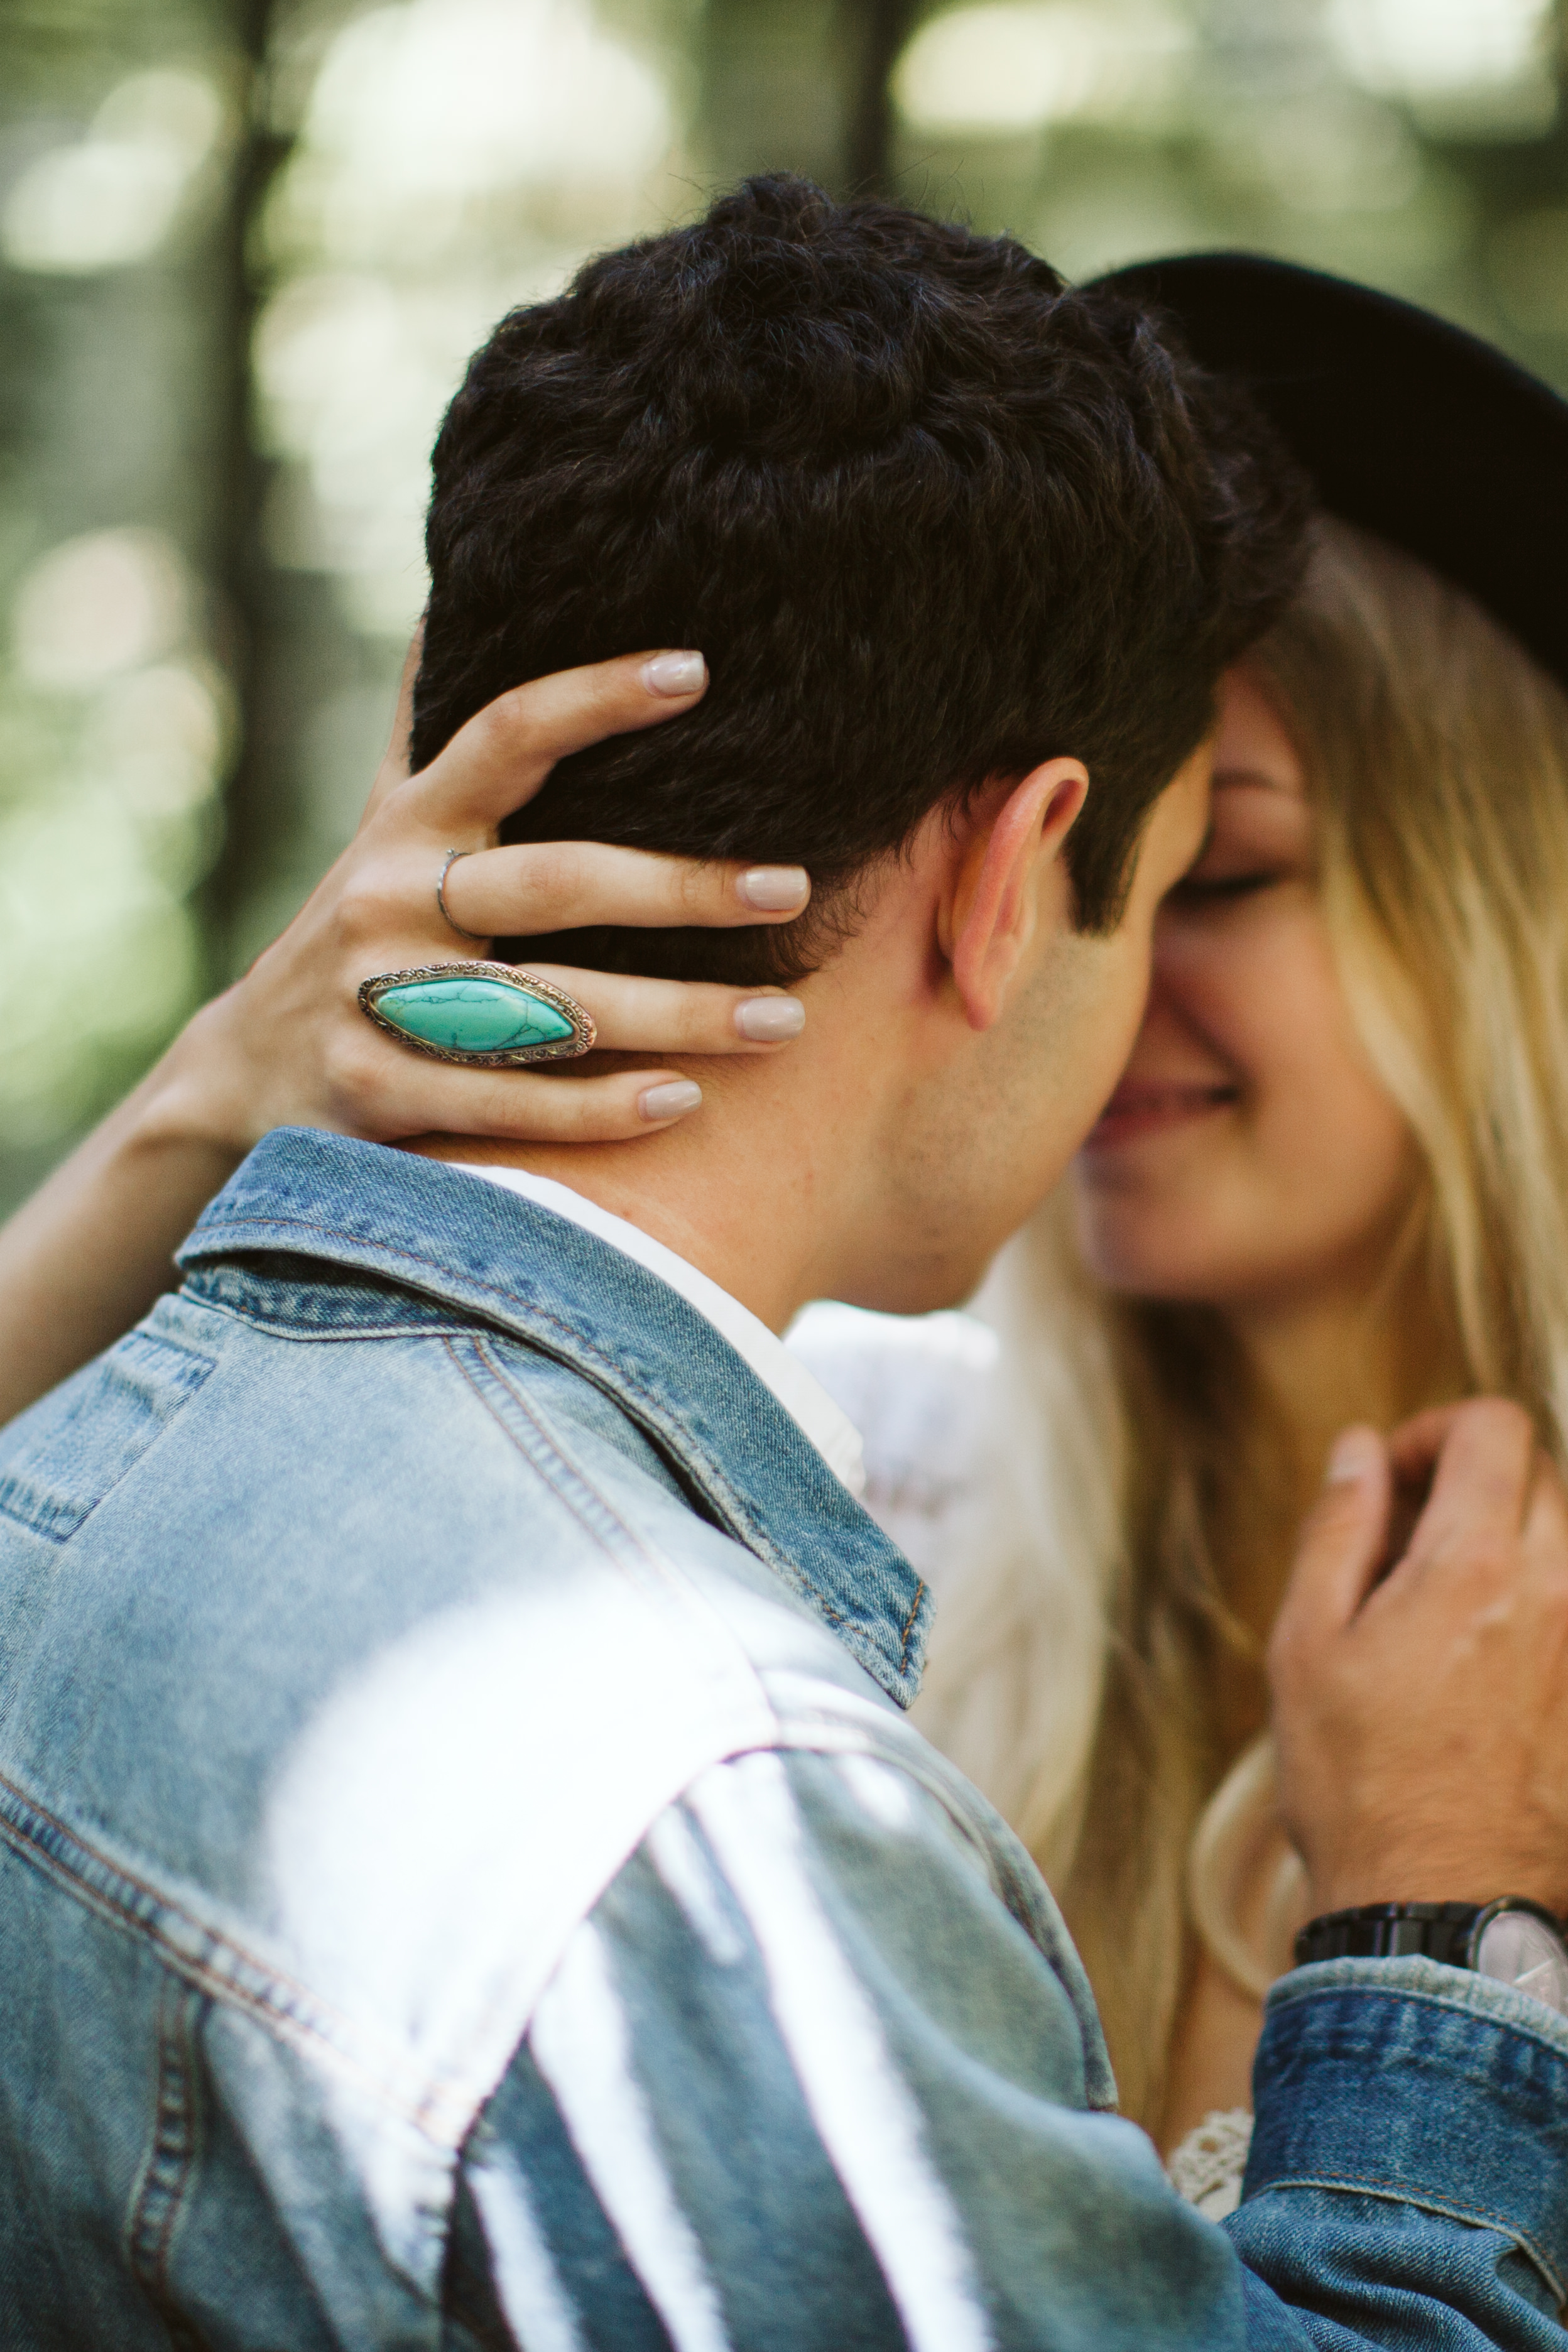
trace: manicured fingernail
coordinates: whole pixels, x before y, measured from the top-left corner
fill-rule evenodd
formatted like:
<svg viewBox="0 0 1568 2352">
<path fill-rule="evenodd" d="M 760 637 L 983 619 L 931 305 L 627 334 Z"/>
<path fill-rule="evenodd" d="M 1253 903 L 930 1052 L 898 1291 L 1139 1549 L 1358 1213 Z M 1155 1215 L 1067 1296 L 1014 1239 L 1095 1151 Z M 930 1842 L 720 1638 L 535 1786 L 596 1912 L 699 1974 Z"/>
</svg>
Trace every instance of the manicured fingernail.
<svg viewBox="0 0 1568 2352">
<path fill-rule="evenodd" d="M 1363 1428 L 1352 1428 L 1341 1433 L 1331 1447 L 1325 1472 L 1325 1485 L 1358 1482 L 1375 1469 L 1379 1451 L 1378 1441 L 1372 1432 Z"/>
<path fill-rule="evenodd" d="M 805 1008 L 798 999 L 787 995 L 746 1001 L 735 1009 L 734 1024 L 740 1036 L 754 1042 L 778 1042 L 797 1036 L 805 1026 Z"/>
<path fill-rule="evenodd" d="M 644 665 L 641 675 L 646 688 L 650 693 L 669 697 L 682 696 L 699 690 L 708 679 L 704 656 L 697 651 L 671 651 L 654 656 Z"/>
<path fill-rule="evenodd" d="M 798 866 L 761 866 L 745 871 L 739 878 L 738 894 L 745 903 L 761 911 L 780 911 L 795 908 L 805 901 L 809 892 L 809 877 L 805 868 Z"/>
<path fill-rule="evenodd" d="M 687 1080 L 667 1082 L 645 1090 L 638 1099 L 639 1115 L 648 1122 L 668 1121 L 685 1115 L 699 1106 L 702 1099 L 702 1090 L 697 1083 Z"/>
</svg>

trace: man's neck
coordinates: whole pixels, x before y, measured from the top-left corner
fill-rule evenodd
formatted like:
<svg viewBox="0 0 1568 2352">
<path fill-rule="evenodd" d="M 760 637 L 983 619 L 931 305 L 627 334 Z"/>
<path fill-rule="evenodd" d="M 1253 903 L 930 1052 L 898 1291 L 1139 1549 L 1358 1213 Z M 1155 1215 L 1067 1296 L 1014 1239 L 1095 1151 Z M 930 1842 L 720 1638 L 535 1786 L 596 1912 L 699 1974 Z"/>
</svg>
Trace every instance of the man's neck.
<svg viewBox="0 0 1568 2352">
<path fill-rule="evenodd" d="M 913 849 L 881 877 L 851 939 L 797 988 L 808 1012 L 804 1034 L 779 1055 L 702 1059 L 689 1072 L 703 1087 L 703 1103 L 673 1127 L 636 1139 L 589 1145 L 517 1144 L 448 1134 L 422 1137 L 406 1148 L 448 1161 L 489 1161 L 558 1181 L 652 1237 L 701 1272 L 777 1333 L 814 1297 L 833 1297 L 903 1313 L 950 1303 L 971 1288 L 1006 1228 L 984 1232 L 963 1171 L 990 1096 L 977 1079 L 955 1092 L 952 1074 L 983 1055 L 965 1001 L 936 938 L 957 849 L 949 818 L 934 816 Z M 1066 877 L 1043 937 L 1055 940 L 1068 929 Z"/>
<path fill-rule="evenodd" d="M 777 1332 L 814 1297 L 841 1295 L 870 1205 L 868 1178 L 874 1170 L 878 1109 L 863 1087 L 841 1082 L 827 1036 L 809 1033 L 788 1055 L 762 1062 L 696 1068 L 706 1099 L 685 1121 L 657 1135 L 628 1141 L 583 1145 L 521 1143 L 447 1134 L 422 1138 L 407 1148 L 442 1160 L 513 1167 L 557 1181 L 637 1227 L 692 1265 Z"/>
<path fill-rule="evenodd" d="M 447 1161 L 515 1168 L 560 1183 L 658 1241 L 731 1295 L 772 1328 L 782 1333 L 800 1306 L 817 1293 L 805 1272 L 807 1255 L 774 1202 L 759 1201 L 755 1186 L 741 1185 L 733 1192 L 712 1182 L 692 1182 L 692 1170 L 656 1164 L 666 1137 L 632 1146 L 519 1146 L 479 1139 L 444 1136 L 422 1139 L 412 1149 Z M 647 1164 L 627 1164 L 631 1150 Z"/>
</svg>

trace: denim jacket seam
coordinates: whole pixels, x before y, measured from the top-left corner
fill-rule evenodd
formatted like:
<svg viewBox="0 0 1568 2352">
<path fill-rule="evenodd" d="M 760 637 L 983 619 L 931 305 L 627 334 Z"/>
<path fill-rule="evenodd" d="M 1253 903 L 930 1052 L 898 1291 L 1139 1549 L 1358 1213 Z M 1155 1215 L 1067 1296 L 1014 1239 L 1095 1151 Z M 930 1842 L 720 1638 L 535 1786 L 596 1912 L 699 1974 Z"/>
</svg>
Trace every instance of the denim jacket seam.
<svg viewBox="0 0 1568 2352">
<path fill-rule="evenodd" d="M 483 1333 L 476 1335 L 472 1326 L 468 1326 L 467 1334 L 475 1337 L 477 1349 L 493 1377 L 499 1381 L 550 1446 L 633 1541 L 640 1543 L 616 1509 L 565 1450 L 559 1439 L 544 1426 L 532 1404 L 522 1395 L 502 1363 L 485 1344 Z M 756 1538 L 756 1549 L 766 1563 L 796 1583 L 828 1623 L 837 1626 L 847 1622 L 845 1612 L 836 1608 L 798 1564 L 782 1554 L 752 1519 L 736 1496 L 736 1516 L 752 1528 Z M 907 1671 L 907 1653 L 914 1619 L 924 1587 L 922 1582 L 903 1631 L 900 1666 Z"/>
<path fill-rule="evenodd" d="M 125 2237 L 128 2265 L 167 2322 L 170 2316 L 166 2305 L 169 2256 L 201 2149 L 201 2107 L 196 2084 L 195 2010 L 207 1997 L 170 1969 L 163 1978 L 158 2007 L 157 2065 L 153 2130 L 128 2207 Z"/>
<path fill-rule="evenodd" d="M 202 1370 L 193 1375 L 183 1372 L 174 1377 L 178 1398 L 173 1411 L 159 1418 L 129 1460 L 125 1460 L 89 1500 L 77 1502 L 67 1500 L 48 1511 L 51 1521 L 67 1520 L 63 1534 L 53 1524 L 46 1526 L 14 1507 L 13 1497 L 30 1492 L 37 1496 L 42 1490 L 24 1470 L 0 1474 L 0 1517 L 63 1552 L 119 1486 L 169 1434 L 172 1425 L 195 1398 L 216 1367 L 216 1358 L 204 1350 L 160 1334 L 135 1328 L 119 1343 L 121 1349 L 132 1341 L 161 1353 L 180 1357 Z"/>
<path fill-rule="evenodd" d="M 624 1513 L 570 1452 L 557 1433 L 541 1413 L 536 1404 L 519 1389 L 482 1334 L 468 1334 L 474 1353 L 537 1433 L 541 1443 L 569 1479 L 576 1482 L 603 1515 L 605 1521 L 646 1566 L 655 1571 L 662 1589 L 673 1587 L 663 1553 L 627 1521 Z M 459 1360 L 458 1342 L 448 1340 L 447 1347 L 468 1385 L 512 1444 L 526 1451 L 491 1407 Z M 588 1532 L 603 1541 L 603 1529 L 595 1529 L 566 1493 L 551 1479 L 552 1488 Z M 682 1579 L 678 1590 L 682 1599 L 689 1595 L 690 1586 Z M 838 1622 L 826 1600 L 821 1604 L 824 1614 Z M 541 1476 L 550 1477 L 544 1465 L 532 1465 Z"/>
<path fill-rule="evenodd" d="M 444 1339 L 473 1331 L 473 1321 L 457 1317 L 450 1320 L 336 1327 L 303 1326 L 282 1316 L 270 1315 L 187 1287 L 189 1302 L 204 1311 L 222 1316 L 290 1344 L 371 1342 L 384 1339 Z"/>
<path fill-rule="evenodd" d="M 643 1406 L 666 1442 L 674 1443 L 680 1433 L 659 1400 L 565 1319 L 501 1286 L 467 1274 L 462 1277 L 479 1292 L 534 1317 L 567 1339 L 599 1369 L 611 1401 L 628 1393 Z M 847 1622 L 843 1612 L 834 1612 L 799 1564 L 782 1552 L 757 1520 L 709 1448 L 700 1450 L 705 1478 L 723 1502 L 738 1533 L 772 1566 L 796 1580 L 818 1608 L 837 1624 Z M 447 1273 L 439 1262 L 423 1254 L 303 1218 L 251 1217 L 237 1221 L 239 1226 L 302 1231 L 387 1255 L 436 1274 Z M 224 1228 L 215 1221 L 205 1231 L 217 1234 Z"/>
<path fill-rule="evenodd" d="M 189 1909 L 169 1892 L 113 1857 L 31 1795 L 7 1774 L 0 1771 L 0 1839 L 97 1916 L 153 1951 L 163 1967 L 198 1992 L 249 2016 L 267 2029 L 305 2048 L 331 2053 L 331 2063 L 352 2072 L 379 2097 L 444 2149 L 449 2140 L 432 2117 L 446 2102 L 441 2084 L 426 2082 L 416 2096 L 395 2087 L 353 2043 L 362 2039 L 350 2020 L 315 1992 L 223 1928 Z M 68 1858 L 29 1831 L 32 1823 L 79 1852 L 110 1885 L 98 1886 Z M 171 1938 L 168 1927 L 176 1921 L 200 1940 L 201 1955 L 183 1950 Z M 222 1954 L 259 1980 L 254 1989 L 210 1964 Z"/>
<path fill-rule="evenodd" d="M 1371 2182 L 1351 2176 L 1287 2174 L 1266 2180 L 1247 2192 L 1245 2203 L 1279 2189 L 1307 2189 L 1370 2196 L 1408 2205 L 1475 2226 L 1492 2228 L 1525 2250 L 1555 2294 L 1560 2307 L 1568 2301 L 1568 2286 L 1558 2268 L 1538 2242 L 1532 2231 L 1489 2207 L 1447 2199 L 1396 2179 Z"/>
<path fill-rule="evenodd" d="M 901 1631 L 900 1652 L 900 1671 L 907 1674 L 909 1670 L 909 1651 L 917 1617 L 927 1591 L 927 1586 L 924 1579 L 917 1579 L 915 1594 Z"/>
<path fill-rule="evenodd" d="M 656 1570 L 663 1569 L 659 1556 L 570 1454 L 555 1431 L 546 1424 L 530 1401 L 521 1394 L 479 1334 L 470 1330 L 447 1336 L 443 1346 L 471 1394 L 513 1448 L 549 1487 L 592 1540 L 620 1565 L 628 1549 Z M 504 1420 L 462 1359 L 461 1349 L 468 1345 L 489 1376 L 497 1383 L 532 1428 L 549 1460 L 540 1462 Z M 596 1508 L 596 1515 L 583 1507 L 582 1495 Z"/>
<path fill-rule="evenodd" d="M 831 1758 L 848 1753 L 871 1758 L 911 1782 L 937 1806 L 981 1864 L 993 1894 L 1055 1971 L 1060 1948 L 1050 1921 L 1026 1902 L 1024 1885 L 1007 1855 L 997 1845 L 987 1822 L 964 1800 L 962 1787 L 955 1789 L 951 1768 L 943 1771 L 940 1751 L 931 1751 L 939 1759 L 934 1766 L 917 1751 L 911 1752 L 899 1735 L 910 1727 L 899 1721 L 890 1726 L 835 1720 L 830 1715 L 778 1712 L 777 1750 Z"/>
</svg>

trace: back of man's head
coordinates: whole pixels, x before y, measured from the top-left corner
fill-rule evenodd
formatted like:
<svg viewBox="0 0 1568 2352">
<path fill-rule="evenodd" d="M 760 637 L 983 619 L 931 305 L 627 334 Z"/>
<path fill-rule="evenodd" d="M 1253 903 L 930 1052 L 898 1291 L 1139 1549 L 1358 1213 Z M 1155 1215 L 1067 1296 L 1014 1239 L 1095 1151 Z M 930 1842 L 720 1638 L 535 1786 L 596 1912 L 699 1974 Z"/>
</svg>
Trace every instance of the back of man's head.
<svg viewBox="0 0 1568 2352">
<path fill-rule="evenodd" d="M 798 978 L 853 916 L 855 877 L 905 843 L 934 806 L 1060 754 L 1087 763 L 1092 792 L 1068 846 L 1080 923 L 1112 924 L 1146 811 L 1207 727 L 1217 672 L 1272 619 L 1298 576 L 1301 487 L 1245 402 L 1204 376 L 1125 299 L 1071 288 L 1021 247 L 869 199 L 841 206 L 798 180 L 765 177 L 717 202 L 704 221 L 597 258 L 559 299 L 511 313 L 476 356 L 437 442 L 428 536 L 432 589 L 416 700 L 413 757 L 423 766 L 485 702 L 528 677 L 638 648 L 698 647 L 713 679 L 704 702 L 674 725 L 617 740 L 565 762 L 506 836 L 594 838 L 671 852 L 807 866 L 815 879 L 813 914 L 784 930 L 595 934 L 550 941 L 551 958 L 744 982 Z"/>
</svg>

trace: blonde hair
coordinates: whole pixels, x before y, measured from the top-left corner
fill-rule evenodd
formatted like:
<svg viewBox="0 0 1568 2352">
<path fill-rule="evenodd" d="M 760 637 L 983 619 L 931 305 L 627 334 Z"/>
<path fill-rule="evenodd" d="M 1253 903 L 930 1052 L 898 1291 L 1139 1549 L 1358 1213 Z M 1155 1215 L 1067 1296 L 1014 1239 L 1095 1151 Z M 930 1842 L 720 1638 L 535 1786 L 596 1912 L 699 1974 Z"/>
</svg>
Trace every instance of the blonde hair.
<svg viewBox="0 0 1568 2352">
<path fill-rule="evenodd" d="M 1215 1310 L 1110 1298 L 1083 1272 L 1060 1200 L 1050 1202 L 997 1265 L 983 1302 L 1004 1336 L 1007 1465 L 986 1543 L 947 1601 L 921 1708 L 926 1729 L 984 1786 L 1026 1839 L 1060 1896 L 1095 1982 L 1127 2113 L 1154 2121 L 1193 1939 L 1190 1863 L 1197 1838 L 1196 1924 L 1235 1975 L 1245 1966 L 1219 1888 L 1241 1811 L 1268 1799 L 1267 1757 L 1223 1754 L 1214 1700 L 1216 1661 L 1250 1653 L 1225 1604 L 1223 1570 L 1267 1494 L 1278 1433 Z M 1394 1274 L 1423 1283 L 1423 1312 L 1449 1332 L 1464 1386 L 1519 1397 L 1561 1453 L 1568 1432 L 1568 698 L 1473 602 L 1413 560 L 1334 520 L 1323 523 L 1302 594 L 1248 662 L 1297 742 L 1318 813 L 1322 904 L 1344 992 L 1366 1050 L 1415 1137 L 1424 1171 Z"/>
</svg>

